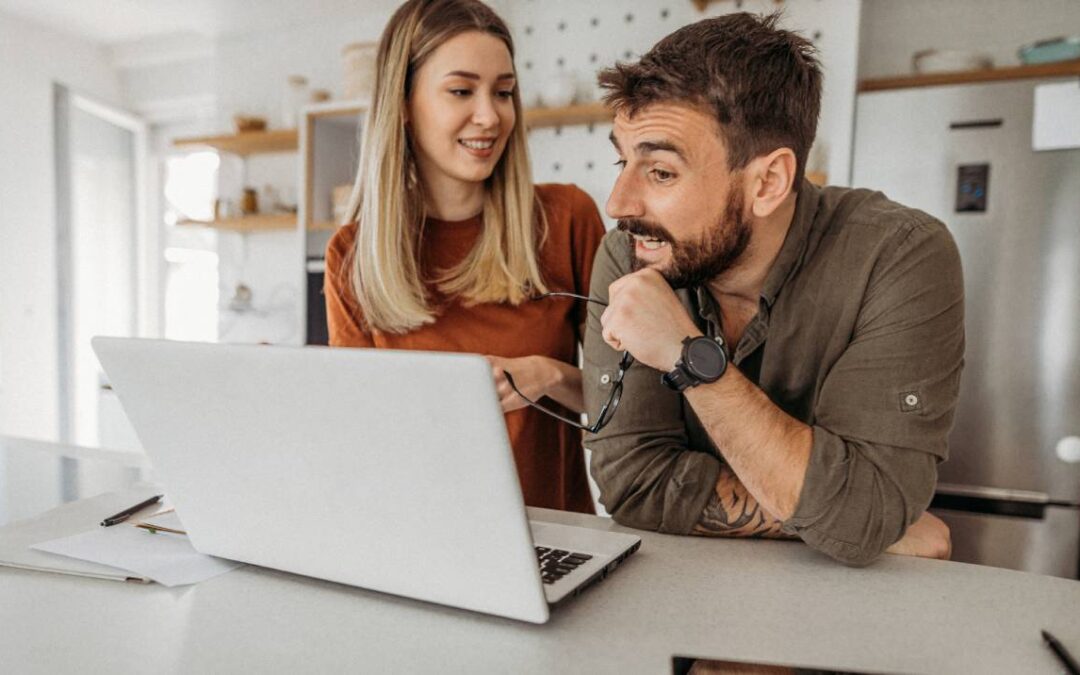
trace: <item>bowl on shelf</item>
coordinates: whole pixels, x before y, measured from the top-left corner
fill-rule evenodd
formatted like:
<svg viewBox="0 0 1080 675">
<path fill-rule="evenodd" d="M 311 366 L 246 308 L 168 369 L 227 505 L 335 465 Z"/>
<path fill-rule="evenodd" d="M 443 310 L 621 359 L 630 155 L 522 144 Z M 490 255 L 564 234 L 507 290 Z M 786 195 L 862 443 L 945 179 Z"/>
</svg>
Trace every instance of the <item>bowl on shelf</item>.
<svg viewBox="0 0 1080 675">
<path fill-rule="evenodd" d="M 988 69 L 993 68 L 993 60 L 988 54 L 962 50 L 947 50 L 927 49 L 915 53 L 912 58 L 912 67 L 914 72 L 918 74 L 944 73 Z"/>
<path fill-rule="evenodd" d="M 1069 37 L 1061 37 L 1039 41 L 1021 47 L 1018 52 L 1019 57 L 1022 63 L 1030 65 L 1034 64 L 1053 63 L 1080 59 L 1080 36 L 1073 36 Z"/>
</svg>

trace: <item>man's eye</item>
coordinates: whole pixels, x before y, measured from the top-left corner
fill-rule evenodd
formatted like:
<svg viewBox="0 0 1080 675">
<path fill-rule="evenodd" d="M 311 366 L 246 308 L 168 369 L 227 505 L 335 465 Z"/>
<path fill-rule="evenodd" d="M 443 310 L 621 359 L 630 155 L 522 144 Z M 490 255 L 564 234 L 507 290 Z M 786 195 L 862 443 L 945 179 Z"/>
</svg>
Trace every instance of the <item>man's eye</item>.
<svg viewBox="0 0 1080 675">
<path fill-rule="evenodd" d="M 614 166 L 615 166 L 619 167 L 620 171 L 626 167 L 627 161 L 623 159 L 621 159 L 614 162 Z"/>
<path fill-rule="evenodd" d="M 656 180 L 661 183 L 669 181 L 675 177 L 675 174 L 661 169 L 652 169 L 651 172 Z"/>
</svg>

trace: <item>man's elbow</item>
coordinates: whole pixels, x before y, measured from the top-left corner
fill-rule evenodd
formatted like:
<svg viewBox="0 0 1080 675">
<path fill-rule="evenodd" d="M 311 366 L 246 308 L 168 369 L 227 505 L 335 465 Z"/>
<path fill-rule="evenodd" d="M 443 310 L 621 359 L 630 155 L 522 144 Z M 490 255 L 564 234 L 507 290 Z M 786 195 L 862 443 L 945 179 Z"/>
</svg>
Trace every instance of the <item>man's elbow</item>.
<svg viewBox="0 0 1080 675">
<path fill-rule="evenodd" d="M 801 539 L 812 548 L 847 566 L 856 567 L 864 567 L 869 565 L 879 558 L 881 554 L 885 552 L 888 546 L 887 540 L 876 537 L 865 537 L 854 543 L 835 539 L 812 528 L 808 528 L 797 532 Z"/>
<path fill-rule="evenodd" d="M 811 547 L 846 565 L 854 567 L 864 567 L 872 563 L 905 535 L 906 524 L 903 509 L 885 508 L 883 504 L 876 504 L 866 512 L 863 518 L 851 519 L 849 510 L 838 504 L 823 517 L 812 523 L 807 523 L 793 528 L 796 534 Z"/>
</svg>

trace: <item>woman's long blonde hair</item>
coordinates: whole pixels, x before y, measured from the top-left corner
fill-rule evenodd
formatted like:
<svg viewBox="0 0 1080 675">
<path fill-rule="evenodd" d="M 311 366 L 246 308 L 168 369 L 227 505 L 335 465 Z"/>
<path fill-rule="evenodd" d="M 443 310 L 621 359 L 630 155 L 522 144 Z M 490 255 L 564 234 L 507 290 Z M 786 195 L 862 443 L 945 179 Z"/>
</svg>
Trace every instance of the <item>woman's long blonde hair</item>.
<svg viewBox="0 0 1080 675">
<path fill-rule="evenodd" d="M 490 8 L 477 0 L 409 0 L 394 13 L 382 36 L 376 60 L 377 78 L 363 138 L 359 170 L 348 211 L 350 220 L 359 223 L 349 270 L 351 285 L 368 329 L 400 334 L 436 320 L 420 271 L 419 254 L 426 211 L 415 159 L 405 125 L 405 107 L 417 69 L 442 43 L 463 32 L 480 31 L 502 39 L 514 58 L 513 40 L 504 22 Z M 534 195 L 520 95 L 515 86 L 512 99 L 517 121 L 504 151 L 487 183 L 482 215 L 483 231 L 471 253 L 459 265 L 441 272 L 435 281 L 441 293 L 462 298 L 469 304 L 496 302 L 520 303 L 532 292 L 545 292 L 537 254 L 546 231 L 545 216 Z"/>
</svg>

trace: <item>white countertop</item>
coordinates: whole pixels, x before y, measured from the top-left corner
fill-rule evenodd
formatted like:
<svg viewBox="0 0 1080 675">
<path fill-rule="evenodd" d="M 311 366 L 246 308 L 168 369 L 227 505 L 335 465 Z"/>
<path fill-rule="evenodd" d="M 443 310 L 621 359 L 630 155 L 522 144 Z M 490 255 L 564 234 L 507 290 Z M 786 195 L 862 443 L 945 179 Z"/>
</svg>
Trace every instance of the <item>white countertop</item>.
<svg viewBox="0 0 1080 675">
<path fill-rule="evenodd" d="M 1055 673 L 1061 668 L 1038 634 L 1045 627 L 1076 652 L 1080 646 L 1080 582 L 965 564 L 887 556 L 865 569 L 845 568 L 797 542 L 701 539 L 634 531 L 643 538 L 642 548 L 604 582 L 556 611 L 547 625 L 537 626 L 428 604 L 260 568 L 247 567 L 193 587 L 171 589 L 0 568 L 0 653 L 6 666 L 20 672 L 352 672 L 667 673 L 674 655 L 882 672 L 987 673 Z M 605 529 L 623 529 L 607 519 L 532 508 L 533 518 Z M 18 450 L 65 454 L 64 446 L 22 447 Z M 14 448 L 11 440 L 0 439 L 0 450 Z"/>
</svg>

